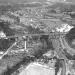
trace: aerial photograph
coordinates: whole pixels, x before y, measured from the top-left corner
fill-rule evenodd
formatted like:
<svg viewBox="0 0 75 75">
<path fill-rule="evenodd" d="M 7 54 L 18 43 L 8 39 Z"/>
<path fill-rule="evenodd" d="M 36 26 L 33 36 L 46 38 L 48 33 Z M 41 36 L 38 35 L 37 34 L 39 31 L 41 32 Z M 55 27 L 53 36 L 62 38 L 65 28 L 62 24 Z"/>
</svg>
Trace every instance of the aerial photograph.
<svg viewBox="0 0 75 75">
<path fill-rule="evenodd" d="M 0 75 L 75 75 L 75 0 L 0 0 Z"/>
</svg>

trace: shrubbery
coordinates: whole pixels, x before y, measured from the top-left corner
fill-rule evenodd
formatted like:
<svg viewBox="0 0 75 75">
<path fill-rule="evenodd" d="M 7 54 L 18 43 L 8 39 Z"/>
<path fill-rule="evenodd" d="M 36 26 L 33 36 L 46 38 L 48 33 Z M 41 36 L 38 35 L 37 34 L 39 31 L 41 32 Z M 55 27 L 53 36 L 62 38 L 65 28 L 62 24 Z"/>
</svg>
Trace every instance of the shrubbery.
<svg viewBox="0 0 75 75">
<path fill-rule="evenodd" d="M 9 23 L 5 22 L 0 22 L 0 31 L 2 31 L 7 35 L 5 36 L 10 36 L 14 35 L 14 31 L 13 30 L 9 28 Z M 9 39 L 0 39 L 0 50 L 3 51 L 4 49 L 4 51 L 10 47 L 10 45 L 16 40 L 13 38 Z"/>
</svg>

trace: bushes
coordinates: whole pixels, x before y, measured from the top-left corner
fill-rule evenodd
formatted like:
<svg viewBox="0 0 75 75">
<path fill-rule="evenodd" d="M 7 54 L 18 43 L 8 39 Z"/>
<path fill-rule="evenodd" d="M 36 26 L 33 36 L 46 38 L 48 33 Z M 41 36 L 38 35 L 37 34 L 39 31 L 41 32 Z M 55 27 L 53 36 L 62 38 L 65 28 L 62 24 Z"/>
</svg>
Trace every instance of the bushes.
<svg viewBox="0 0 75 75">
<path fill-rule="evenodd" d="M 73 39 L 75 39 L 75 27 L 73 28 L 67 33 L 65 37 L 68 42 L 68 43 L 72 44 Z"/>
<path fill-rule="evenodd" d="M 10 27 L 10 23 L 6 22 L 0 22 L 0 32 L 1 30 L 7 35 L 5 36 L 10 36 L 14 35 L 14 30 L 10 29 L 9 25 Z"/>
<path fill-rule="evenodd" d="M 7 35 L 5 36 L 10 36 L 14 35 L 14 34 L 13 30 L 9 28 L 9 23 L 5 22 L 0 22 L 0 31 L 2 31 Z M 16 40 L 13 38 L 9 39 L 0 39 L 0 50 L 3 51 L 4 51 L 10 47 L 10 45 Z"/>
</svg>

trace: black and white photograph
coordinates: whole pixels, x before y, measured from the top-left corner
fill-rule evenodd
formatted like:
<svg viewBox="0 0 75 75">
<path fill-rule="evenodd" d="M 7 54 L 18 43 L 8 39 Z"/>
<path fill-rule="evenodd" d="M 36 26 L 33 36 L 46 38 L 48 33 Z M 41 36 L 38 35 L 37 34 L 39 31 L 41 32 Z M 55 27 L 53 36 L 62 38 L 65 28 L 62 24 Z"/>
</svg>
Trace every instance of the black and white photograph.
<svg viewBox="0 0 75 75">
<path fill-rule="evenodd" d="M 75 75 L 75 0 L 0 0 L 0 75 Z"/>
</svg>

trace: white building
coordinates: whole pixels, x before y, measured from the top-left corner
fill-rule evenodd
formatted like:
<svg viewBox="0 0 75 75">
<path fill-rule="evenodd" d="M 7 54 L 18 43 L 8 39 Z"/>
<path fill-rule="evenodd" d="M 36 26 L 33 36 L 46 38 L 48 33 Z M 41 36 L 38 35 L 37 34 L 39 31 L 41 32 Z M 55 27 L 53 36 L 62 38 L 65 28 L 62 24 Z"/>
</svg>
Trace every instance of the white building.
<svg viewBox="0 0 75 75">
<path fill-rule="evenodd" d="M 5 33 L 2 31 L 0 31 L 0 35 L 1 39 L 2 37 L 6 37 Z"/>
<path fill-rule="evenodd" d="M 74 27 L 67 24 L 62 24 L 60 28 L 57 27 L 56 30 L 58 32 L 67 32 L 69 31 Z"/>
</svg>

